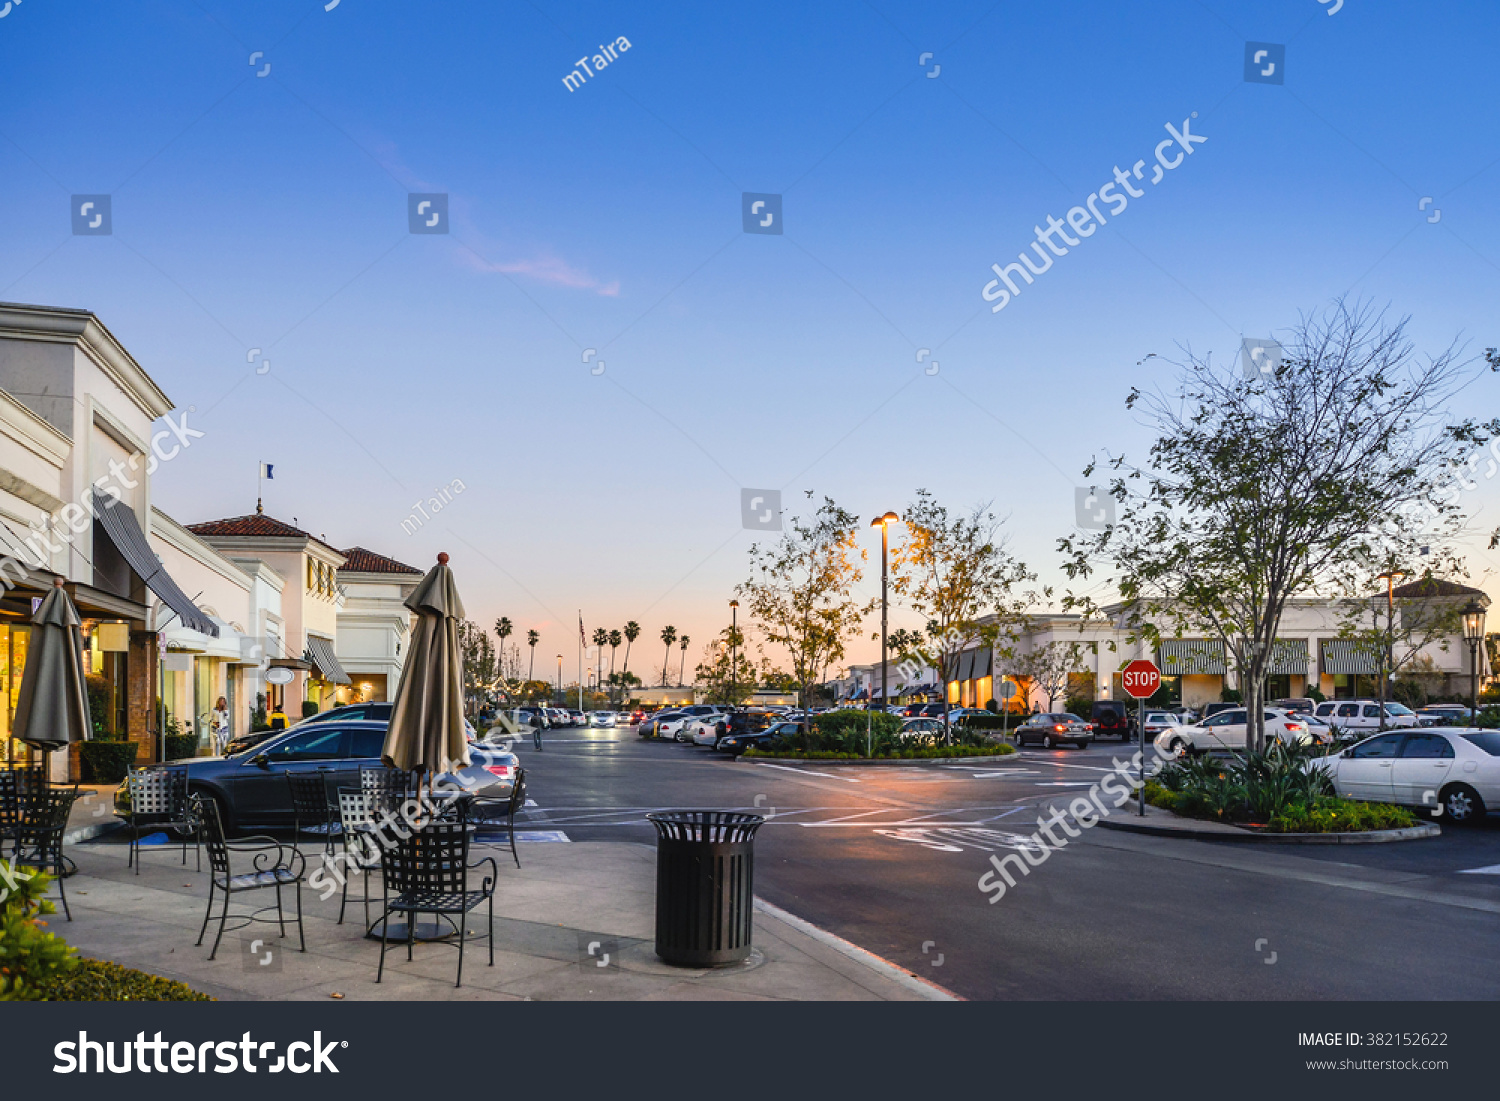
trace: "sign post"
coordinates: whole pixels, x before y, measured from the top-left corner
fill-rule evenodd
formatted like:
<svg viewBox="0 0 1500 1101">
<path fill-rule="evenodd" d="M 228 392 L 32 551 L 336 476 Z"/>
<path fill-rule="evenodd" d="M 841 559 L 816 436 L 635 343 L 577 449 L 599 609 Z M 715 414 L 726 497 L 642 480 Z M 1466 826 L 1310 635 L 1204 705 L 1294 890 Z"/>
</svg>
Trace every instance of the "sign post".
<svg viewBox="0 0 1500 1101">
<path fill-rule="evenodd" d="M 999 692 L 1002 702 L 1002 742 L 1008 737 L 1008 719 L 1009 701 L 1018 694 L 1016 684 L 1008 679 L 1003 679 L 1000 686 Z"/>
<path fill-rule="evenodd" d="M 1144 710 L 1145 700 L 1160 688 L 1160 672 L 1152 661 L 1144 659 L 1137 659 L 1126 666 L 1122 675 L 1123 689 L 1138 702 L 1138 718 L 1140 777 L 1141 788 L 1138 794 L 1138 816 L 1144 816 L 1145 754 L 1145 733 Z"/>
</svg>

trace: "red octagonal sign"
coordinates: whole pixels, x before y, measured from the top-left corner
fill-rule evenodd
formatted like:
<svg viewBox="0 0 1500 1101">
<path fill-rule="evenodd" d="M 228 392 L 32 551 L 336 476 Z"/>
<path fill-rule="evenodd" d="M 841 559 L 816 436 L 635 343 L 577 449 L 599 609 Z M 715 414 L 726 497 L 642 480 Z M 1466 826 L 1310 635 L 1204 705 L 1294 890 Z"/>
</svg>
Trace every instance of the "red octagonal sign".
<svg viewBox="0 0 1500 1101">
<path fill-rule="evenodd" d="M 1130 662 L 1125 668 L 1122 675 L 1124 689 L 1132 698 L 1145 699 L 1154 694 L 1160 686 L 1160 672 L 1153 662 L 1143 659 Z"/>
</svg>

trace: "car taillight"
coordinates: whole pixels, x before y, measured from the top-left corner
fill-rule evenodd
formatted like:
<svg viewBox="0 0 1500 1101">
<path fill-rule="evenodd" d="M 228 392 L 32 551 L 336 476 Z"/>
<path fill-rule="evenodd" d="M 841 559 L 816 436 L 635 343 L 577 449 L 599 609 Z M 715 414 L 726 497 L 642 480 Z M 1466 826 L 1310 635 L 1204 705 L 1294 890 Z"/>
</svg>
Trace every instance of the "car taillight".
<svg viewBox="0 0 1500 1101">
<path fill-rule="evenodd" d="M 486 765 L 483 769 L 502 780 L 512 780 L 513 770 L 511 766 L 501 765 Z"/>
<path fill-rule="evenodd" d="M 1053 729 L 1057 732 L 1065 732 L 1067 728 L 1062 724 L 1056 724 Z"/>
</svg>

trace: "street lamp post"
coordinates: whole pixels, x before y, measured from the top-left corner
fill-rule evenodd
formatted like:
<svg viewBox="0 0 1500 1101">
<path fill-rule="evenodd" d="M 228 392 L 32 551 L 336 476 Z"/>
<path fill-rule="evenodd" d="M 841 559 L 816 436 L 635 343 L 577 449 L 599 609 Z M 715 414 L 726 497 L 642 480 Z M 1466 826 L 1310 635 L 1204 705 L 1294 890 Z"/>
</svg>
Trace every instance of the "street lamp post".
<svg viewBox="0 0 1500 1101">
<path fill-rule="evenodd" d="M 739 605 L 737 600 L 730 600 L 732 620 L 731 633 L 731 689 L 729 703 L 731 707 L 735 706 L 737 699 L 737 609 Z"/>
<path fill-rule="evenodd" d="M 1485 608 L 1476 600 L 1472 598 L 1462 611 L 1463 629 L 1464 637 L 1469 647 L 1471 662 L 1471 713 L 1469 723 L 1470 727 L 1477 726 L 1477 709 L 1478 649 L 1484 635 Z"/>
<path fill-rule="evenodd" d="M 888 525 L 900 519 L 895 512 L 888 512 L 872 520 L 871 527 L 880 527 L 882 540 L 881 561 L 881 708 L 888 706 L 888 668 L 887 657 L 888 635 Z"/>
<path fill-rule="evenodd" d="M 1393 587 L 1395 578 L 1409 576 L 1405 570 L 1391 569 L 1376 576 L 1387 581 L 1388 618 L 1381 672 L 1379 707 L 1380 712 L 1378 729 L 1382 731 L 1386 730 L 1386 715 L 1385 710 L 1388 691 L 1388 680 L 1393 660 L 1393 624 L 1394 620 L 1393 599 Z"/>
<path fill-rule="evenodd" d="M 557 687 L 559 706 L 566 702 L 563 694 L 562 683 L 562 655 L 558 653 L 557 658 L 558 664 Z"/>
</svg>

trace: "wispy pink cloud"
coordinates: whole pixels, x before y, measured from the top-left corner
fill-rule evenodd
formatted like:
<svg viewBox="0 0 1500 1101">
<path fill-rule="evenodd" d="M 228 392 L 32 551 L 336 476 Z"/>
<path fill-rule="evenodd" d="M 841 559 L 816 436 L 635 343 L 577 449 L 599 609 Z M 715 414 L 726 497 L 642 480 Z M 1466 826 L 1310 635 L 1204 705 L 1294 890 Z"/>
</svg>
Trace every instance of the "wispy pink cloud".
<svg viewBox="0 0 1500 1101">
<path fill-rule="evenodd" d="M 617 297 L 621 286 L 618 280 L 604 283 L 588 273 L 549 253 L 510 261 L 493 262 L 482 259 L 471 252 L 465 251 L 464 255 L 475 270 L 527 276 L 542 282 L 591 291 L 602 296 Z"/>
</svg>

